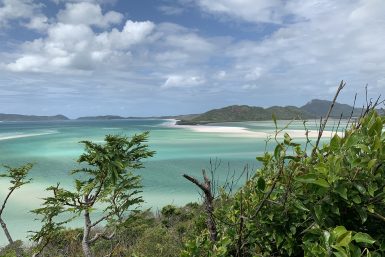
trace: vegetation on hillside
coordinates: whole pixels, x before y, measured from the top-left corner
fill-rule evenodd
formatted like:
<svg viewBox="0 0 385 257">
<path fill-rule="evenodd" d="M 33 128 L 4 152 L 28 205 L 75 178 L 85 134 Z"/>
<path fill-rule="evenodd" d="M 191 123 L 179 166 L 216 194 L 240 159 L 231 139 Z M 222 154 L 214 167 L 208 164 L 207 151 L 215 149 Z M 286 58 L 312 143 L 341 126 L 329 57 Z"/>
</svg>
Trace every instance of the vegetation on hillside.
<svg viewBox="0 0 385 257">
<path fill-rule="evenodd" d="M 313 99 L 302 107 L 288 106 L 283 107 L 281 106 L 274 106 L 267 108 L 258 107 L 243 105 L 234 105 L 218 109 L 214 109 L 199 115 L 188 116 L 184 117 L 175 117 L 180 120 L 176 123 L 179 125 L 192 125 L 222 122 L 256 121 L 267 120 L 271 120 L 272 114 L 279 120 L 304 119 L 318 119 L 322 117 L 325 117 L 332 102 L 332 101 Z M 332 110 L 329 116 L 335 118 L 340 118 L 359 117 L 362 113 L 362 108 L 355 108 L 352 106 L 335 102 Z M 385 115 L 385 111 L 381 109 L 377 109 L 378 114 Z"/>
<path fill-rule="evenodd" d="M 65 120 L 69 120 L 69 118 L 63 115 L 47 116 L 26 115 L 14 114 L 6 114 L 0 113 L 0 121 L 52 121 Z"/>
</svg>

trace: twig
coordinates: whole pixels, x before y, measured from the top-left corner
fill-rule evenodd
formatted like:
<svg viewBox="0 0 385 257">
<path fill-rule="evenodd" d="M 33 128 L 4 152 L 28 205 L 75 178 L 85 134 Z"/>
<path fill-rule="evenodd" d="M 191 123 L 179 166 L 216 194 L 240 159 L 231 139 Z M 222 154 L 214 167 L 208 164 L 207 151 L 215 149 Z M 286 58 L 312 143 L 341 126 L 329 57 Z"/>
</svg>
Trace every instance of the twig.
<svg viewBox="0 0 385 257">
<path fill-rule="evenodd" d="M 207 215 L 207 219 L 206 221 L 208 229 L 210 233 L 210 237 L 213 242 L 217 241 L 217 230 L 213 214 L 214 210 L 213 202 L 214 198 L 212 194 L 211 186 L 211 182 L 208 178 L 206 174 L 206 172 L 203 168 L 202 173 L 204 179 L 203 183 L 198 181 L 197 179 L 186 174 L 183 174 L 183 178 L 184 177 L 191 182 L 197 186 L 203 191 L 204 195 L 204 202 L 205 208 Z"/>
<path fill-rule="evenodd" d="M 345 129 L 346 131 L 348 127 L 354 113 L 357 96 L 357 94 L 356 92 L 354 99 L 353 107 L 352 108 L 348 121 L 346 125 Z"/>
<path fill-rule="evenodd" d="M 316 143 L 314 147 L 312 152 L 312 156 L 314 156 L 318 148 L 320 140 L 322 136 L 328 120 L 330 116 L 336 102 L 338 96 L 341 90 L 345 87 L 346 83 L 343 80 L 341 81 L 336 93 L 330 106 L 326 116 L 321 126 L 321 123 Z"/>
</svg>

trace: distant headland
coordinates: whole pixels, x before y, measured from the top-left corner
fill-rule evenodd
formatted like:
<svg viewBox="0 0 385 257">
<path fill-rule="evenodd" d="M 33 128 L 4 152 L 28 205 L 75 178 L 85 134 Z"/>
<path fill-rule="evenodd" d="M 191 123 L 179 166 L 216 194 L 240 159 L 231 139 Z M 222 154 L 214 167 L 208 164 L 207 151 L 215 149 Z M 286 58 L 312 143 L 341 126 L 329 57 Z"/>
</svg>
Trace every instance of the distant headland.
<svg viewBox="0 0 385 257">
<path fill-rule="evenodd" d="M 83 121 L 100 120 L 113 120 L 136 119 L 177 119 L 177 125 L 199 125 L 211 123 L 225 122 L 254 121 L 271 120 L 273 113 L 278 120 L 299 119 L 316 119 L 325 116 L 330 106 L 331 102 L 326 100 L 313 99 L 301 107 L 291 106 L 274 106 L 266 108 L 254 106 L 242 105 L 233 105 L 217 109 L 213 109 L 201 114 L 192 114 L 168 116 L 134 117 L 126 117 L 115 115 L 87 116 L 75 119 Z M 0 121 L 58 121 L 71 120 L 64 115 L 46 116 L 27 115 L 15 114 L 4 114 L 0 113 Z M 336 103 L 330 117 L 341 118 L 358 117 L 361 113 L 361 109 L 345 104 Z M 381 115 L 385 115 L 385 111 L 382 109 L 377 110 Z"/>
<path fill-rule="evenodd" d="M 45 116 L 30 115 L 12 114 L 6 114 L 0 113 L 0 121 L 58 121 L 69 120 L 69 118 L 63 115 Z"/>
</svg>

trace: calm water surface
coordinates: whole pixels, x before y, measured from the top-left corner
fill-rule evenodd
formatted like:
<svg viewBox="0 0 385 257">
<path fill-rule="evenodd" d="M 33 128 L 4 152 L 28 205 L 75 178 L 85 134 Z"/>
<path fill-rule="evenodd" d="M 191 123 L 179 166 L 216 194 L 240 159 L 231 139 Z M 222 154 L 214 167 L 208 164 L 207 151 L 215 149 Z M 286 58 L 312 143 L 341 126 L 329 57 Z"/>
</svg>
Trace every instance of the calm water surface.
<svg viewBox="0 0 385 257">
<path fill-rule="evenodd" d="M 13 195 L 6 208 L 4 216 L 10 230 L 15 239 L 24 239 L 28 231 L 39 228 L 39 223 L 33 221 L 34 216 L 28 211 L 38 207 L 45 194 L 44 189 L 59 182 L 64 186 L 71 186 L 73 181 L 68 172 L 77 167 L 76 159 L 83 152 L 83 146 L 77 142 L 84 140 L 90 140 L 101 143 L 106 134 L 119 134 L 128 136 L 145 131 L 150 131 L 150 138 L 148 143 L 151 149 L 156 151 L 156 155 L 145 163 L 146 168 L 136 172 L 142 176 L 144 207 L 156 210 L 167 204 L 182 205 L 192 201 L 199 201 L 199 195 L 197 189 L 189 182 L 181 177 L 182 173 L 186 173 L 199 177 L 202 169 L 210 170 L 210 160 L 219 160 L 221 164 L 216 172 L 216 178 L 220 184 L 224 182 L 229 172 L 234 172 L 238 175 L 242 173 L 244 166 L 248 165 L 250 174 L 254 173 L 258 164 L 254 158 L 264 152 L 266 139 L 246 137 L 221 133 L 211 133 L 195 132 L 190 129 L 170 126 L 170 121 L 164 120 L 112 120 L 110 121 L 71 121 L 49 122 L 0 122 L 0 163 L 15 166 L 28 162 L 35 163 L 30 175 L 33 179 L 32 183 L 22 188 Z M 238 122 L 234 123 L 216 124 L 222 126 L 236 126 L 245 127 L 253 131 L 273 131 L 273 122 Z M 0 180 L 0 196 L 1 202 L 7 192 L 8 186 L 5 180 Z M 303 129 L 302 122 L 294 122 L 289 129 Z M 0 245 L 5 244 L 5 236 L 0 232 Z M 281 121 L 278 126 L 282 126 L 287 122 Z M 316 128 L 314 122 L 310 127 Z M 300 142 L 305 140 L 295 140 Z"/>
</svg>

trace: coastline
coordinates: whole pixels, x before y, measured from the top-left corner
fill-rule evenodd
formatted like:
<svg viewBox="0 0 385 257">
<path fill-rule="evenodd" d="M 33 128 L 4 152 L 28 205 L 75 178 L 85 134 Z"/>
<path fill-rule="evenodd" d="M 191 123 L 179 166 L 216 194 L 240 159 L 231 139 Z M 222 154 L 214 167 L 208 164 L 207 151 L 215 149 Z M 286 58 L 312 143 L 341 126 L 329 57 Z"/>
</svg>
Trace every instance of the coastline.
<svg viewBox="0 0 385 257">
<path fill-rule="evenodd" d="M 215 133 L 225 137 L 240 137 L 259 138 L 263 138 L 274 137 L 276 131 L 272 130 L 268 130 L 254 131 L 249 129 L 245 127 L 237 126 L 226 126 L 204 125 L 178 125 L 176 119 L 167 119 L 167 121 L 164 125 L 168 127 L 185 129 L 200 133 Z M 289 134 L 290 138 L 306 138 L 306 130 L 290 129 L 285 129 L 278 134 L 277 138 L 283 138 L 285 133 Z M 329 130 L 325 130 L 322 137 L 331 137 L 337 133 L 340 137 L 344 134 L 341 132 L 334 132 Z M 307 138 L 318 138 L 318 130 L 308 130 Z"/>
</svg>

